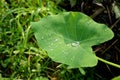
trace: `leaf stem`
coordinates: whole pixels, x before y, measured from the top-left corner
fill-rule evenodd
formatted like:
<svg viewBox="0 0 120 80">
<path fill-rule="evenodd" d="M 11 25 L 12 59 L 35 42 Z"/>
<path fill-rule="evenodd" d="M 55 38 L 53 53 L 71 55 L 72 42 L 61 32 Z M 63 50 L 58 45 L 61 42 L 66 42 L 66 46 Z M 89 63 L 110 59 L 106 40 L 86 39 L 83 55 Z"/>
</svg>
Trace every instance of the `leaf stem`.
<svg viewBox="0 0 120 80">
<path fill-rule="evenodd" d="M 120 68 L 120 65 L 110 62 L 106 60 L 99 57 L 97 57 L 97 59 L 107 64 L 111 65 L 115 67 Z"/>
</svg>

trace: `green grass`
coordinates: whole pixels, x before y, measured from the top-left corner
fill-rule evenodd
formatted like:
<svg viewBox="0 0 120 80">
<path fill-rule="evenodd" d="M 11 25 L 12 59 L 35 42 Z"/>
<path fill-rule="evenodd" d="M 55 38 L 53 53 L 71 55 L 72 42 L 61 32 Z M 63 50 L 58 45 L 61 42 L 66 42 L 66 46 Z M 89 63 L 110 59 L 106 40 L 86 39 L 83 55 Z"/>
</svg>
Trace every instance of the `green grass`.
<svg viewBox="0 0 120 80">
<path fill-rule="evenodd" d="M 15 0 L 9 0 L 9 2 L 4 1 L 6 0 L 1 0 L 0 5 L 1 10 L 0 11 L 0 51 L 0 72 L 1 76 L 10 78 L 25 79 L 29 79 L 27 80 L 38 78 L 36 77 L 45 76 L 47 77 L 47 71 L 49 68 L 47 67 L 50 62 L 46 61 L 49 59 L 46 52 L 39 49 L 34 38 L 33 33 L 31 29 L 30 22 L 32 21 L 36 21 L 48 15 L 56 14 L 56 13 L 60 12 L 52 1 L 47 0 L 43 2 L 42 0 L 34 0 L 36 1 L 28 0 L 19 0 L 13 1 Z"/>
</svg>

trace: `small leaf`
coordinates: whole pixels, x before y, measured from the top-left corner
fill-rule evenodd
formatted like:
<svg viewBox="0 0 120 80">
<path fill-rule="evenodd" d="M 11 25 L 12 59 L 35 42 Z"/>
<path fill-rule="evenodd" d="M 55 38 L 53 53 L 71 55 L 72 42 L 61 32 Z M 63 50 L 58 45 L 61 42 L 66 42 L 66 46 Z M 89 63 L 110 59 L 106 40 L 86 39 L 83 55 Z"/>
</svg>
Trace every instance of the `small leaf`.
<svg viewBox="0 0 120 80">
<path fill-rule="evenodd" d="M 97 45 L 111 39 L 114 35 L 112 31 L 106 25 L 97 23 L 91 19 L 91 18 L 84 14 L 79 12 L 64 12 L 57 15 L 53 15 L 46 17 L 42 19 L 38 22 L 32 22 L 31 25 L 33 29 L 34 33 L 40 47 L 48 52 L 48 56 L 53 60 L 60 63 L 66 64 L 75 68 L 84 67 L 91 67 L 97 65 L 97 59 L 92 49 L 92 46 Z"/>
<path fill-rule="evenodd" d="M 80 67 L 79 70 L 83 76 L 84 75 L 86 74 L 86 73 L 84 69 Z"/>
<path fill-rule="evenodd" d="M 120 18 L 120 8 L 119 7 L 116 3 L 115 1 L 112 5 L 113 10 L 115 14 L 116 18 Z"/>
</svg>

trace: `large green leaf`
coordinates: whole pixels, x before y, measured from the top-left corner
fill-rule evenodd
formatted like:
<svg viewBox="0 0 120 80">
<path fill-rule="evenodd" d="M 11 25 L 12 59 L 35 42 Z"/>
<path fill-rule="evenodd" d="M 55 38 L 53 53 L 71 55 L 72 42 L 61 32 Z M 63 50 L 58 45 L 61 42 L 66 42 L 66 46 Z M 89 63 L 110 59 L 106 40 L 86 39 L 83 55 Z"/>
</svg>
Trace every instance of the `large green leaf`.
<svg viewBox="0 0 120 80">
<path fill-rule="evenodd" d="M 40 47 L 48 52 L 48 56 L 53 60 L 61 63 L 66 64 L 75 68 L 84 67 L 91 67 L 96 65 L 97 63 L 97 59 L 91 47 L 91 46 L 99 44 L 106 41 L 110 39 L 115 35 L 113 33 L 106 25 L 97 23 L 94 21 L 89 17 L 82 13 L 78 12 L 64 12 L 57 15 L 53 15 L 46 17 L 42 19 L 38 22 L 32 22 L 31 24 L 36 38 Z"/>
</svg>

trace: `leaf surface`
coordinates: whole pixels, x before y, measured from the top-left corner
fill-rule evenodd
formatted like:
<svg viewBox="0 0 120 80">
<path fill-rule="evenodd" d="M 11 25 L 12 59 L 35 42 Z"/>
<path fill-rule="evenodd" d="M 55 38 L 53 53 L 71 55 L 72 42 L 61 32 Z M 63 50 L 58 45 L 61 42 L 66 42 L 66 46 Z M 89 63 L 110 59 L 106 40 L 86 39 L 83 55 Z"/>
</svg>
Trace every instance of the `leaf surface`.
<svg viewBox="0 0 120 80">
<path fill-rule="evenodd" d="M 48 56 L 54 60 L 54 61 L 69 65 L 70 66 L 77 68 L 82 67 L 91 67 L 96 65 L 97 63 L 97 59 L 92 49 L 92 46 L 97 45 L 111 39 L 114 35 L 113 33 L 106 25 L 97 23 L 91 19 L 91 18 L 84 14 L 79 12 L 64 12 L 57 15 L 51 15 L 42 19 L 38 22 L 32 22 L 31 24 L 36 38 L 40 47 L 48 52 Z"/>
</svg>

